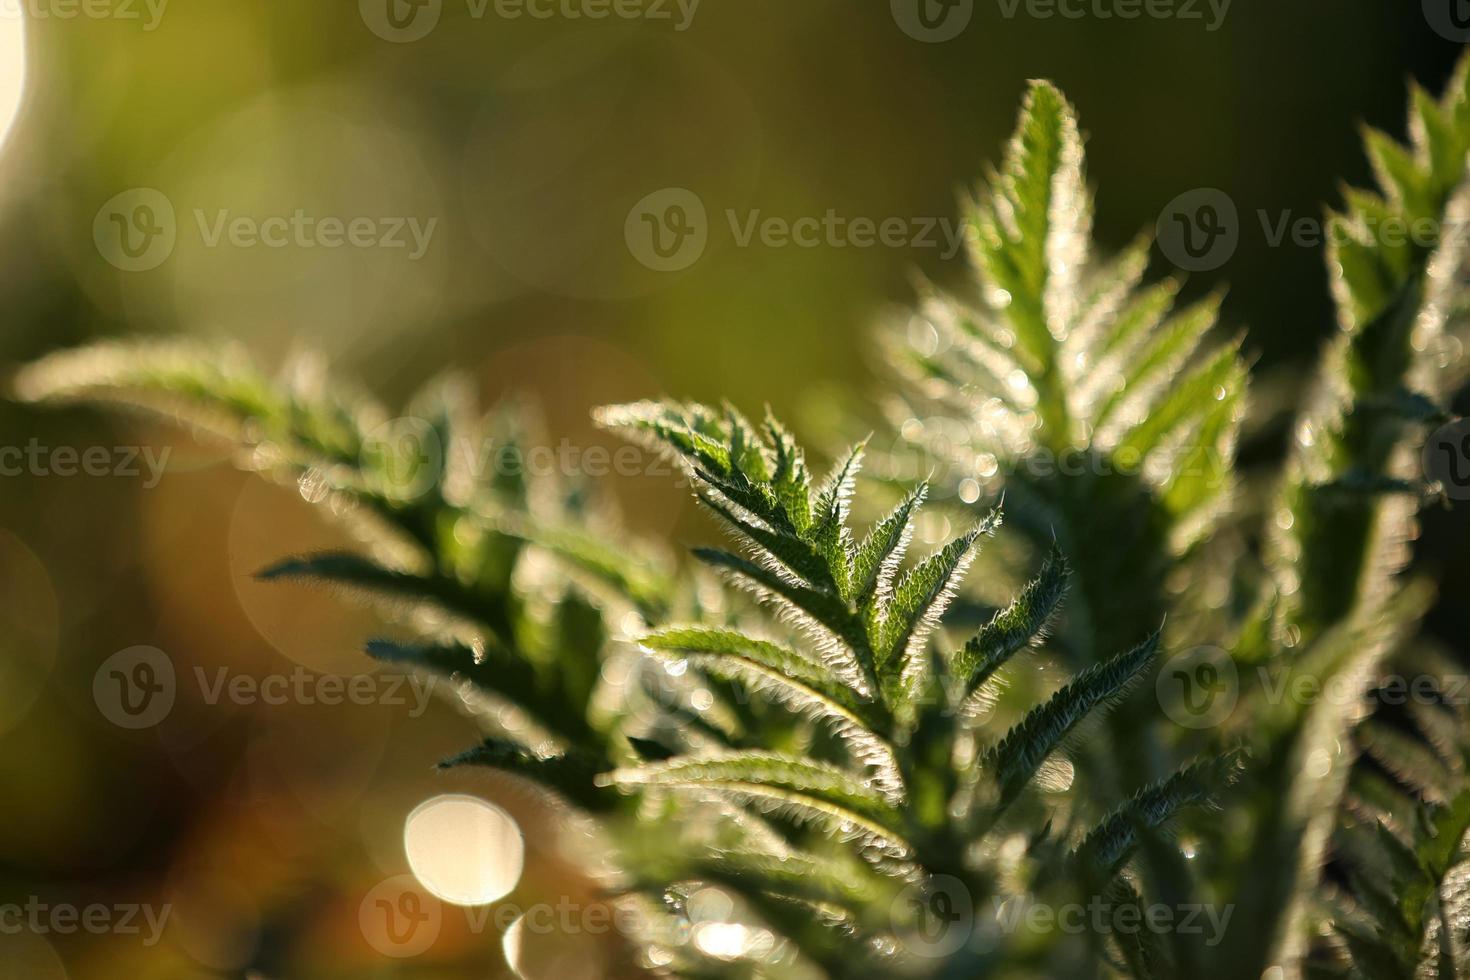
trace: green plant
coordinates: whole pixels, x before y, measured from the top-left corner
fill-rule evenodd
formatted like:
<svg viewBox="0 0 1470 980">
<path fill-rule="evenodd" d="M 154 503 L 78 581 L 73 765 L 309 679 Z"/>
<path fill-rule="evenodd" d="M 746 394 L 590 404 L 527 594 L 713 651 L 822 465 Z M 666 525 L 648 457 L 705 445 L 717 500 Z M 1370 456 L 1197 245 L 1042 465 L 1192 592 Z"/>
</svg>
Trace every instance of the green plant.
<svg viewBox="0 0 1470 980">
<path fill-rule="evenodd" d="M 592 707 L 602 652 L 610 639 L 603 608 L 610 596 L 645 618 L 658 619 L 674 595 L 655 554 L 630 553 L 589 532 L 607 521 L 579 490 L 524 466 L 524 451 L 536 442 L 525 410 L 509 404 L 481 419 L 463 382 L 448 377 L 428 385 L 397 418 L 361 392 L 328 383 L 319 365 L 307 358 L 287 366 L 278 380 L 263 376 L 239 350 L 222 354 L 187 344 L 111 345 L 53 356 L 28 368 L 16 382 L 23 396 L 113 403 L 178 418 L 203 435 L 237 445 L 236 464 L 291 486 L 355 532 L 364 550 L 293 556 L 259 572 L 264 579 L 315 581 L 370 600 L 413 626 L 423 642 L 373 641 L 368 654 L 394 665 L 416 667 L 466 683 L 465 700 L 491 733 L 486 744 L 452 761 L 512 768 L 589 804 L 596 802 L 590 776 L 614 765 L 614 730 Z M 555 556 L 565 574 L 553 576 L 527 568 L 533 551 Z M 517 576 L 539 574 L 534 587 Z"/>
<path fill-rule="evenodd" d="M 1410 106 L 1411 146 L 1370 129 L 1365 141 L 1382 193 L 1347 190 L 1345 210 L 1328 215 L 1329 269 L 1340 320 L 1294 425 L 1288 461 L 1265 510 L 1232 510 L 1233 454 L 1247 386 L 1236 346 L 1200 344 L 1215 320 L 1213 298 L 1167 321 L 1177 282 L 1139 289 L 1147 251 L 1138 245 L 1110 266 L 1091 260 L 1080 142 L 1070 106 L 1048 85 L 1035 86 L 1001 177 L 973 210 L 978 302 L 931 294 L 891 347 L 908 380 L 895 418 L 908 438 L 951 460 L 957 477 L 1003 487 L 1029 539 L 1045 548 L 1054 534 L 1073 559 L 1086 614 L 1061 640 L 1086 664 L 1105 629 L 1168 613 L 1181 643 L 1216 643 L 1267 686 L 1243 674 L 1242 704 L 1230 724 L 1262 760 L 1247 781 L 1253 795 L 1232 826 L 1201 824 L 1201 859 L 1191 871 L 1163 859 L 1152 873 L 1185 894 L 1212 894 L 1239 907 L 1238 941 L 1208 956 L 1175 936 L 1175 952 L 1191 973 L 1255 979 L 1272 966 L 1292 977 L 1324 914 L 1311 899 L 1351 767 L 1351 731 L 1364 716 L 1363 702 L 1271 705 L 1262 688 L 1307 680 L 1367 694 L 1390 652 L 1412 634 L 1427 600 L 1422 589 L 1401 580 L 1419 507 L 1439 494 L 1419 469 L 1419 449 L 1428 430 L 1453 418 L 1449 402 L 1464 380 L 1462 296 L 1470 115 L 1465 62 L 1440 100 L 1415 87 Z M 1192 742 L 1188 731 L 1152 732 L 1124 723 L 1098 765 L 1132 774 L 1154 772 Z M 955 421 L 971 435 L 955 441 Z"/>
<path fill-rule="evenodd" d="M 1312 974 L 1324 977 L 1461 977 L 1470 972 L 1469 934 L 1470 866 L 1464 843 L 1470 831 L 1470 787 L 1466 787 L 1466 762 L 1470 759 L 1465 708 L 1458 692 L 1439 684 L 1429 697 L 1414 701 L 1388 717 L 1388 712 L 1361 725 L 1355 735 L 1369 764 L 1355 771 L 1346 798 L 1345 816 L 1338 830 L 1337 851 L 1344 856 L 1346 887 L 1333 889 L 1328 906 L 1333 933 L 1322 940 L 1311 965 Z M 1424 679 L 1456 674 L 1456 666 L 1441 655 L 1420 648 L 1404 658 L 1403 666 Z"/>
<path fill-rule="evenodd" d="M 1151 667 L 1159 646 L 1157 630 L 1133 648 L 1083 670 L 999 737 L 986 735 L 987 704 L 1009 660 L 1039 639 L 1057 613 L 1069 574 L 1060 552 L 1049 554 L 1033 582 L 963 645 L 952 649 L 930 641 L 978 545 L 1000 522 L 994 512 L 926 558 L 905 567 L 902 561 L 928 488 L 921 484 L 859 540 L 848 524 L 849 501 L 865 448 L 853 447 L 823 484 L 812 486 L 802 451 L 774 419 L 758 431 L 733 410 L 651 403 L 604 410 L 604 424 L 647 436 L 676 455 L 696 478 L 701 500 L 731 529 L 748 554 L 701 548 L 697 556 L 769 605 L 775 617 L 798 625 L 802 640 L 787 646 L 765 638 L 777 633 L 767 621 L 759 634 L 681 625 L 657 631 L 641 640 L 644 648 L 762 693 L 828 724 L 841 742 L 841 759 L 832 763 L 777 750 L 770 744 L 715 754 L 682 754 L 610 774 L 613 786 L 713 794 L 813 824 L 844 841 L 879 872 L 913 883 L 922 892 L 956 882 L 968 901 L 987 902 L 1008 892 L 1000 849 L 1017 839 L 1003 824 L 1008 811 L 1046 782 L 1056 754 L 1093 712 L 1116 702 Z M 816 892 L 852 935 L 840 943 L 802 938 L 802 950 L 843 976 L 875 964 L 852 963 L 853 943 L 905 924 L 880 903 L 853 904 L 841 883 L 810 872 L 794 882 L 782 861 L 819 869 L 823 861 L 807 853 L 761 855 L 737 850 L 716 856 L 722 880 L 750 899 L 808 900 Z M 1196 766 L 1146 788 L 1089 832 L 1076 831 L 1051 842 L 1041 819 L 1026 851 L 1044 854 L 1052 843 L 1073 844 L 1090 885 L 1106 885 L 1137 846 L 1139 828 L 1156 829 L 1183 806 L 1207 802 L 1210 766 Z M 1080 829 L 1086 809 L 1074 795 L 1051 821 Z M 955 948 L 950 969 L 960 969 L 967 956 Z M 689 868 L 697 878 L 708 867 L 701 858 Z M 1044 874 L 1045 860 L 1037 863 L 1023 878 Z M 856 876 L 856 862 L 844 861 L 844 876 Z M 970 953 L 974 970 L 988 961 Z"/>
<path fill-rule="evenodd" d="M 1442 705 L 1416 710 L 1408 726 L 1368 703 L 1383 666 L 1409 654 L 1432 588 L 1403 575 L 1418 508 L 1436 495 L 1414 465 L 1426 428 L 1446 420 L 1463 373 L 1454 318 L 1469 197 L 1470 83 L 1463 67 L 1441 101 L 1415 90 L 1411 147 L 1368 134 L 1382 195 L 1353 191 L 1328 226 L 1339 323 L 1264 509 L 1239 501 L 1234 457 L 1249 377 L 1238 341 L 1215 342 L 1216 297 L 1174 313 L 1179 281 L 1144 286 L 1146 241 L 1109 264 L 1093 260 L 1082 142 L 1073 110 L 1054 86 L 1033 83 L 1000 173 L 970 211 L 979 288 L 966 301 L 931 291 L 888 354 L 906 375 L 894 415 L 903 436 L 950 465 L 939 483 L 959 536 L 923 528 L 929 484 L 911 487 L 861 535 L 850 517 L 864 458 L 861 442 L 814 482 L 801 446 L 773 417 L 755 426 L 732 408 L 650 402 L 601 410 L 599 422 L 678 460 L 737 550 L 697 549 L 695 556 L 734 587 L 714 603 L 693 566 L 670 573 L 614 541 L 583 489 L 512 473 L 475 473 L 453 447 L 488 437 L 513 450 L 527 438 L 510 409 L 479 420 L 451 385 L 435 385 L 395 419 L 361 395 L 337 395 L 309 370 L 272 383 L 238 360 L 186 348 L 113 346 L 52 356 L 18 378 L 24 398 L 135 403 L 188 419 L 243 446 L 243 463 L 293 483 L 366 531 L 367 553 L 300 556 L 266 570 L 265 577 L 319 579 L 411 609 L 416 640 L 371 643 L 373 657 L 451 676 L 487 725 L 487 740 L 449 762 L 507 769 L 597 817 L 616 855 L 606 892 L 642 912 L 628 942 L 642 967 L 685 976 L 1120 975 L 1140 977 L 1467 976 L 1463 839 L 1469 827 L 1461 719 Z M 1222 726 L 1201 732 L 1168 724 L 1148 697 L 1158 655 L 1204 643 L 1221 647 L 1240 677 L 1240 705 Z M 1096 902 L 1139 912 L 1151 904 L 1235 910 L 1227 943 L 1176 930 L 1086 929 L 1081 937 L 1007 920 L 1007 908 Z M 1001 513 L 957 504 L 1004 491 L 1006 512 L 1035 555 L 984 562 L 983 589 L 966 591 L 966 574 Z M 1350 697 L 1298 703 L 1269 696 L 1300 679 L 1340 685 Z M 1384 238 L 1388 221 L 1436 228 L 1433 244 Z M 729 900 L 711 921 L 697 898 L 711 887 Z M 984 607 L 1001 583 L 1025 582 L 1001 608 Z M 908 558 L 916 534 L 937 550 Z M 1348 867 L 1346 888 L 1323 876 Z"/>
</svg>

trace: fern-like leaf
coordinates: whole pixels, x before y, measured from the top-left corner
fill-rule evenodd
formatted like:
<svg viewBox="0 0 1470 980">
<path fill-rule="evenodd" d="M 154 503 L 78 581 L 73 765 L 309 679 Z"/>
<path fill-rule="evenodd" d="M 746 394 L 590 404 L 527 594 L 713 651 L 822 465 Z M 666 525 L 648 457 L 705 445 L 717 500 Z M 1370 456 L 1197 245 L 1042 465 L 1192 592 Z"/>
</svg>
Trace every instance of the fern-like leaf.
<svg viewBox="0 0 1470 980">
<path fill-rule="evenodd" d="M 1034 709 L 989 752 L 987 761 L 993 767 L 997 791 L 994 807 L 997 811 L 1007 808 L 1037 774 L 1043 763 L 1094 710 L 1117 702 L 1151 665 L 1158 651 L 1159 634 L 1155 633 L 1131 650 L 1085 670 L 1042 705 Z"/>
</svg>

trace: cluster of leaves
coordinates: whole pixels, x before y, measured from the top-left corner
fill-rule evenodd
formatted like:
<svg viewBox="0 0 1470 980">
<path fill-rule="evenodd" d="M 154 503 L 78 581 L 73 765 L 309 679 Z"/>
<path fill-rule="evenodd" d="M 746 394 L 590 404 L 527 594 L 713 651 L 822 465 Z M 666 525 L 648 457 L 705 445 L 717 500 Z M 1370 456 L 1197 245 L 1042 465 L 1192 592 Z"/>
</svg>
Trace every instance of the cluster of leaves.
<svg viewBox="0 0 1470 980">
<path fill-rule="evenodd" d="M 1163 580 L 1173 559 L 1207 537 L 1230 496 L 1234 450 L 1243 408 L 1247 371 L 1236 341 L 1221 344 L 1206 339 L 1218 319 L 1218 294 L 1176 311 L 1181 282 L 1176 278 L 1144 286 L 1150 243 L 1143 238 L 1110 263 L 1094 259 L 1091 239 L 1092 199 L 1085 182 L 1083 144 L 1074 110 L 1054 85 L 1033 82 L 999 174 L 969 209 L 971 256 L 978 283 L 970 296 L 954 296 L 930 289 L 889 350 L 908 382 L 891 409 L 905 436 L 948 463 L 955 483 L 971 479 L 981 490 L 1006 493 L 1008 514 L 1037 542 L 1059 541 L 1079 569 L 1072 639 L 1078 663 L 1091 663 L 1113 635 L 1159 621 L 1166 609 Z M 1094 589 L 1126 579 L 1130 589 Z"/>
<path fill-rule="evenodd" d="M 1243 668 L 1258 668 L 1279 691 L 1302 679 L 1366 694 L 1386 657 L 1412 635 L 1428 598 L 1401 578 L 1419 507 L 1436 494 L 1416 464 L 1426 432 L 1447 420 L 1465 369 L 1456 323 L 1466 224 L 1470 97 L 1463 63 L 1441 99 L 1414 89 L 1408 147 L 1370 129 L 1365 140 L 1382 193 L 1348 190 L 1344 212 L 1330 215 L 1329 267 L 1340 319 L 1294 428 L 1288 465 L 1265 515 L 1234 510 L 1232 459 L 1245 400 L 1246 374 L 1232 343 L 1209 344 L 1215 298 L 1169 318 L 1177 281 L 1140 289 L 1147 246 L 1135 246 L 1110 265 L 1093 261 L 1087 239 L 1091 200 L 1083 182 L 1082 148 L 1072 110 L 1051 85 L 1034 84 L 1005 164 L 971 211 L 977 288 L 969 299 L 930 293 L 892 345 L 908 384 L 893 412 L 904 436 L 953 463 L 953 493 L 1001 484 L 1024 531 L 1040 547 L 1053 532 L 1073 559 L 1084 614 L 1062 638 L 1080 663 L 1092 662 L 1099 637 L 1143 617 L 1166 615 L 1188 631 L 1187 642 L 1219 644 Z M 1230 722 L 1261 758 L 1235 822 L 1199 826 L 1201 859 L 1189 871 L 1164 860 L 1151 869 L 1162 885 L 1238 904 L 1237 942 L 1206 957 L 1173 936 L 1176 960 L 1192 973 L 1254 979 L 1272 966 L 1294 976 L 1325 911 L 1312 901 L 1352 765 L 1351 732 L 1365 717 L 1365 703 L 1353 698 L 1302 704 L 1274 704 L 1243 670 L 1242 702 Z M 1118 724 L 1100 769 L 1121 758 L 1123 772 L 1148 773 L 1177 754 L 1191 733 L 1166 731 L 1164 739 Z M 1417 907 L 1405 911 L 1420 935 L 1430 928 Z M 1433 241 L 1392 231 L 1435 228 Z M 1265 541 L 1258 554 L 1239 543 Z M 1217 596 L 1203 609 L 1194 596 Z"/>
<path fill-rule="evenodd" d="M 1351 662 L 1359 691 L 1368 692 L 1393 650 L 1410 643 L 1428 599 L 1401 578 L 1417 528 L 1416 513 L 1439 489 L 1426 484 L 1419 458 L 1426 433 L 1451 417 L 1451 399 L 1465 378 L 1462 325 L 1452 317 L 1464 272 L 1470 142 L 1470 62 L 1463 59 L 1440 100 L 1415 87 L 1409 105 L 1411 143 L 1405 147 L 1379 131 L 1368 130 L 1365 142 L 1381 191 L 1347 190 L 1345 210 L 1330 215 L 1328 265 L 1339 317 L 1310 394 L 1296 421 L 1287 470 L 1275 508 L 1267 515 L 1270 629 L 1267 657 L 1285 674 L 1344 632 L 1376 635 Z M 1362 722 L 1367 710 L 1361 702 L 1345 712 L 1320 705 L 1278 739 L 1293 761 L 1344 744 L 1328 776 L 1318 779 L 1276 765 L 1262 775 L 1263 795 L 1297 801 L 1284 811 L 1262 806 L 1266 826 L 1284 812 L 1280 826 L 1301 834 L 1295 880 L 1279 880 L 1280 907 L 1289 910 L 1274 958 L 1290 966 L 1298 960 L 1327 915 L 1311 902 L 1341 811 L 1333 805 L 1348 791 L 1354 741 L 1346 730 Z M 1405 902 L 1404 913 L 1412 932 L 1433 933 L 1434 907 Z M 1406 227 L 1437 229 L 1433 241 L 1399 241 L 1383 230 L 1400 222 Z M 1435 976 L 1466 976 L 1446 958 Z M 1248 868 L 1255 877 L 1268 873 L 1263 862 Z"/>
<path fill-rule="evenodd" d="M 446 378 L 430 384 L 396 418 L 367 395 L 329 382 L 315 359 L 301 358 L 273 379 L 261 374 L 240 351 L 219 352 L 189 343 L 110 345 L 56 354 L 25 369 L 16 379 L 17 393 L 28 400 L 119 404 L 185 422 L 200 434 L 236 445 L 238 465 L 298 489 L 364 541 L 363 551 L 319 553 L 288 558 L 258 573 L 263 579 L 315 581 L 367 599 L 408 624 L 418 641 L 375 640 L 366 649 L 371 656 L 395 667 L 419 669 L 451 679 L 466 708 L 488 732 L 485 744 L 446 764 L 492 764 L 536 774 L 579 801 L 593 805 L 599 796 L 591 778 L 616 760 L 614 727 L 594 710 L 602 656 L 610 638 L 605 599 L 613 597 L 648 620 L 660 616 L 674 594 L 654 555 L 631 554 L 595 532 L 607 518 L 590 506 L 585 489 L 567 486 L 527 465 L 527 452 L 536 438 L 528 411 L 509 404 L 481 418 L 462 379 Z M 559 575 L 534 559 L 538 553 L 558 560 Z"/>
<path fill-rule="evenodd" d="M 650 402 L 602 410 L 599 421 L 676 458 L 737 549 L 699 549 L 695 556 L 757 602 L 710 609 L 608 538 L 580 492 L 506 467 L 478 473 L 458 445 L 519 445 L 514 412 L 478 419 L 451 385 L 435 384 L 395 421 L 365 397 L 334 395 L 310 369 L 272 383 L 238 360 L 182 347 L 109 347 L 53 356 L 18 379 L 26 398 L 126 402 L 176 414 L 239 443 L 244 465 L 266 471 L 370 531 L 368 553 L 295 557 L 263 574 L 326 581 L 409 608 L 419 640 L 370 644 L 374 657 L 451 676 L 489 737 L 455 760 L 511 771 L 604 818 L 621 866 L 608 888 L 646 910 L 642 962 L 686 976 L 986 975 L 990 972 L 1115 973 L 1139 977 L 1466 976 L 1467 880 L 1461 849 L 1470 820 L 1462 719 L 1443 704 L 1390 720 L 1357 697 L 1282 704 L 1242 671 L 1241 703 L 1226 726 L 1200 735 L 1162 724 L 1142 697 L 1076 737 L 1150 675 L 1161 647 L 1212 642 L 1283 689 L 1302 678 L 1367 696 L 1388 657 L 1408 647 L 1431 591 L 1402 576 L 1417 509 L 1434 495 L 1413 464 L 1426 427 L 1446 419 L 1462 370 L 1452 321 L 1469 198 L 1470 74 L 1462 67 L 1442 100 L 1415 90 L 1409 147 L 1372 132 L 1366 141 L 1383 193 L 1351 192 L 1332 226 L 1330 265 L 1341 320 L 1295 428 L 1287 466 L 1267 514 L 1237 508 L 1234 459 L 1249 374 L 1236 341 L 1214 341 L 1218 296 L 1177 311 L 1178 280 L 1146 285 L 1147 241 L 1108 263 L 1093 259 L 1082 141 L 1073 109 L 1052 85 L 1033 83 L 1001 169 L 971 209 L 977 289 L 966 299 L 929 290 L 889 354 L 908 376 L 894 409 L 904 435 L 950 466 L 936 496 L 967 501 L 1004 489 L 1008 517 L 1037 548 L 1034 577 L 965 640 L 951 638 L 967 571 L 1001 519 L 959 507 L 963 533 L 923 534 L 928 484 L 912 487 L 860 536 L 850 516 L 865 446 L 845 452 L 828 478 L 814 482 L 797 441 L 772 417 L 756 427 L 733 409 Z M 1037 896 L 1235 907 L 1230 943 L 1210 950 L 1187 934 L 1097 934 L 1083 950 L 1055 935 L 970 936 L 986 909 Z M 607 657 L 633 657 L 647 711 L 632 709 L 630 688 L 607 691 Z M 1238 739 L 1253 757 L 1223 819 L 1190 819 L 1236 778 Z M 929 915 L 955 912 L 953 889 L 969 903 L 956 942 L 935 952 Z M 1064 684 L 1033 668 L 1054 629 L 1049 645 L 1073 670 Z M 1441 232 L 1434 246 L 1378 234 L 1429 222 Z M 1001 693 L 1017 675 L 1044 692 L 1031 704 Z M 636 656 L 615 643 L 631 612 L 639 625 Z M 1266 544 L 1216 562 L 1223 539 Z M 699 897 L 712 887 L 730 900 L 712 920 Z M 916 535 L 937 546 L 927 557 L 907 557 Z M 1187 850 L 1161 833 L 1182 825 Z M 1346 867 L 1346 888 L 1323 879 Z"/>
<path fill-rule="evenodd" d="M 969 902 L 1011 897 L 1000 885 L 998 851 L 1015 835 L 1002 820 L 1037 785 L 1055 785 L 1059 751 L 1090 717 L 1116 702 L 1151 667 L 1159 647 L 1157 630 L 1130 649 L 1081 671 L 999 737 L 985 735 L 997 684 L 1010 660 L 1042 638 L 1061 603 L 1068 576 L 1067 561 L 1054 550 L 1022 592 L 963 644 L 950 649 L 932 640 L 979 544 L 1000 522 L 995 512 L 917 563 L 903 561 L 928 490 L 922 483 L 859 539 L 850 528 L 849 503 L 865 447 L 851 448 L 827 479 L 814 486 L 800 448 L 773 418 L 758 430 L 737 413 L 694 405 L 646 403 L 604 410 L 603 424 L 633 432 L 675 455 L 695 479 L 700 499 L 732 532 L 745 553 L 702 548 L 696 555 L 768 606 L 763 634 L 674 625 L 643 638 L 645 650 L 749 688 L 822 722 L 840 743 L 833 763 L 781 752 L 762 742 L 744 750 L 680 755 L 611 773 L 613 785 L 720 795 L 780 817 L 799 818 L 846 842 L 876 872 L 910 882 L 929 895 L 936 879 L 959 882 Z M 1092 887 L 1105 886 L 1130 858 L 1142 834 L 1157 828 L 1183 807 L 1208 801 L 1211 775 L 1220 780 L 1233 762 L 1189 767 L 1145 789 L 1091 829 L 1038 835 L 1026 845 L 1033 853 L 1071 843 L 1073 870 Z M 843 977 L 876 964 L 850 962 L 850 952 L 888 949 L 871 932 L 897 926 L 889 909 L 851 906 L 835 888 L 820 911 L 838 918 L 860 943 L 845 942 L 839 959 L 821 945 L 802 949 Z M 798 900 L 811 893 L 812 879 L 765 871 L 793 859 L 801 867 L 821 865 L 816 856 L 784 849 L 752 867 L 749 852 L 716 856 L 746 866 L 724 880 L 742 893 Z M 1086 809 L 1074 794 L 1066 814 L 1051 814 L 1056 823 L 1080 827 Z M 799 642 L 782 645 L 771 619 L 794 624 Z"/>
<path fill-rule="evenodd" d="M 18 378 L 20 394 L 35 400 L 117 402 L 162 412 L 239 443 L 241 464 L 267 472 L 365 530 L 370 552 L 316 554 L 284 560 L 261 575 L 327 582 L 408 610 L 422 642 L 373 641 L 367 652 L 382 660 L 448 676 L 491 733 L 484 743 L 447 762 L 506 769 L 608 819 L 626 857 L 619 892 L 656 897 L 647 938 L 657 961 L 689 975 L 821 966 L 835 976 L 871 969 L 921 973 L 927 964 L 898 938 L 926 905 L 897 902 L 899 889 L 929 896 L 937 879 L 959 882 L 968 902 L 1003 894 L 997 854 L 1005 842 L 1021 841 L 1034 868 L 1102 884 L 1122 870 L 1141 837 L 1184 807 L 1206 803 L 1220 768 L 1195 765 L 1150 788 L 1088 828 L 1078 794 L 1052 793 L 1057 829 L 1021 834 L 1002 820 L 1013 807 L 1036 808 L 1035 786 L 1056 785 L 1069 769 L 1062 749 L 1090 716 L 1114 703 L 1155 661 L 1158 635 L 1080 673 L 996 739 L 983 731 L 1009 661 L 1042 640 L 1064 597 L 1068 563 L 1055 551 L 1016 599 L 956 650 L 931 642 L 978 546 L 1000 523 L 995 512 L 924 560 L 904 562 L 928 488 L 920 486 L 858 542 L 848 509 L 863 451 L 856 447 L 826 482 L 814 487 L 801 449 L 773 419 L 759 432 L 732 411 L 646 404 L 605 411 L 604 423 L 649 436 L 690 468 L 703 500 L 740 539 L 747 554 L 705 549 L 697 555 L 775 607 L 761 634 L 730 628 L 696 609 L 693 625 L 665 625 L 640 639 L 643 651 L 703 680 L 706 703 L 690 710 L 687 690 L 651 690 L 666 723 L 634 722 L 627 711 L 600 711 L 596 688 L 614 610 L 636 610 L 647 623 L 666 619 L 676 604 L 672 587 L 590 535 L 584 500 L 561 486 L 537 486 L 513 465 L 475 474 L 465 444 L 519 447 L 509 411 L 480 420 L 441 382 L 394 420 L 367 399 L 335 396 L 304 366 L 273 382 L 241 360 L 171 345 L 105 348 L 55 355 Z M 718 882 L 782 940 L 711 952 L 700 947 L 682 902 L 702 882 Z M 528 553 L 543 552 L 585 587 L 543 591 Z M 738 722 L 753 692 L 788 716 Z M 636 818 L 618 820 L 625 797 L 635 797 Z M 800 627 L 789 644 L 779 619 Z"/>
<path fill-rule="evenodd" d="M 1470 719 L 1456 684 L 1417 682 L 1464 675 L 1442 656 L 1420 648 L 1398 665 L 1416 679 L 1412 698 L 1401 677 L 1398 682 L 1405 690 L 1385 697 L 1389 708 L 1359 727 L 1355 734 L 1365 761 L 1354 773 L 1346 797 L 1346 816 L 1338 831 L 1337 848 L 1346 884 L 1328 905 L 1334 935 L 1318 949 L 1310 965 L 1313 977 L 1360 977 L 1383 980 L 1401 977 L 1454 978 L 1470 976 L 1470 852 L 1465 847 L 1470 828 L 1470 734 Z"/>
<path fill-rule="evenodd" d="M 1059 541 L 1077 568 L 1076 598 L 1058 646 L 1077 668 L 1094 663 L 1111 647 L 1171 616 L 1186 623 L 1169 593 L 1168 575 L 1209 541 L 1233 494 L 1235 449 L 1245 405 L 1247 371 L 1238 340 L 1213 340 L 1221 297 L 1217 294 L 1180 308 L 1178 277 L 1146 284 L 1150 242 L 1143 237 L 1110 262 L 1097 259 L 1090 235 L 1094 203 L 1086 182 L 1083 142 L 1074 109 L 1054 85 L 1034 82 L 999 171 L 968 208 L 974 288 L 958 296 L 927 287 L 918 308 L 887 346 L 904 382 L 889 410 L 902 435 L 928 455 L 948 462 L 951 497 L 1004 492 L 1008 514 L 1038 550 Z M 1140 704 L 1114 715 L 1105 751 L 1090 753 L 1090 768 L 1112 794 L 1123 795 L 1168 772 L 1168 759 L 1148 743 L 1155 712 Z M 1174 634 L 1182 645 L 1209 641 L 1187 626 Z"/>
<path fill-rule="evenodd" d="M 1406 561 L 1413 516 L 1425 491 L 1418 464 L 1423 428 L 1449 419 L 1449 400 L 1465 376 L 1459 341 L 1448 327 L 1463 269 L 1470 193 L 1465 186 L 1470 133 L 1470 61 L 1460 67 L 1440 101 L 1416 87 L 1410 105 L 1412 143 L 1404 147 L 1382 132 L 1369 129 L 1365 144 L 1382 192 L 1348 190 L 1345 211 L 1329 215 L 1329 265 L 1339 316 L 1339 331 L 1329 346 L 1312 393 L 1296 425 L 1293 457 L 1277 514 L 1274 556 L 1284 598 L 1280 622 L 1306 638 L 1338 619 L 1372 610 L 1391 590 L 1391 581 Z M 1433 244 L 1416 235 L 1402 240 L 1385 230 L 1400 227 L 1437 229 Z"/>
</svg>

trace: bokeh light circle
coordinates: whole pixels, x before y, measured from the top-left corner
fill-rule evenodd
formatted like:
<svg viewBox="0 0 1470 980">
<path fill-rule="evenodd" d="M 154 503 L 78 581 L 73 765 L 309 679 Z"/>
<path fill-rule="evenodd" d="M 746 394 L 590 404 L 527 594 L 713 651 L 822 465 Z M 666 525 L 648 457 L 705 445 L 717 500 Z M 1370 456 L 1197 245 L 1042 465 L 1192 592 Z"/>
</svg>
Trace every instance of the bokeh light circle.
<svg viewBox="0 0 1470 980">
<path fill-rule="evenodd" d="M 404 844 L 411 869 L 427 890 L 441 900 L 463 907 L 492 903 L 509 894 L 518 885 L 524 866 L 524 841 L 515 820 L 503 810 L 479 798 L 461 794 L 445 794 L 420 804 L 405 821 Z"/>
<path fill-rule="evenodd" d="M 502 947 L 507 963 L 520 980 L 600 980 L 604 974 L 601 951 L 593 937 L 586 932 L 568 933 L 554 926 L 554 918 L 527 914 L 517 918 L 503 936 Z"/>
</svg>

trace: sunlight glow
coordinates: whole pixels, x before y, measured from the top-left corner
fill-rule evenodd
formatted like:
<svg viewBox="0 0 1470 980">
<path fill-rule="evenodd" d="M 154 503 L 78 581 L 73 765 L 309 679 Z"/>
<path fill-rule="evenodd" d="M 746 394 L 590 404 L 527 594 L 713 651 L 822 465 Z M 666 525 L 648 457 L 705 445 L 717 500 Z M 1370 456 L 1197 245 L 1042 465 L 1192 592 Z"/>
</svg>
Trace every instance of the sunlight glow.
<svg viewBox="0 0 1470 980">
<path fill-rule="evenodd" d="M 24 96 L 26 59 L 25 28 L 19 5 L 6 4 L 0 7 L 0 146 L 2 146 L 19 112 Z"/>
</svg>

